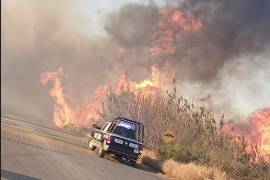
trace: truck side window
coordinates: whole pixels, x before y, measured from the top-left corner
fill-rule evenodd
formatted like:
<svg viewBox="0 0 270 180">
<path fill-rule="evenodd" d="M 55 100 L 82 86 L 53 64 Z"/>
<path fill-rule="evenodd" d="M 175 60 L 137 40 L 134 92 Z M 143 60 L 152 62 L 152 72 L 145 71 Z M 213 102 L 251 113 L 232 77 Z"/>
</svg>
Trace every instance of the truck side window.
<svg viewBox="0 0 270 180">
<path fill-rule="evenodd" d="M 106 127 L 108 123 L 106 123 L 102 126 L 101 130 L 103 131 Z"/>
<path fill-rule="evenodd" d="M 116 122 L 112 122 L 111 126 L 110 124 L 109 132 L 113 132 L 116 127 Z"/>
<path fill-rule="evenodd" d="M 111 125 L 111 122 L 107 122 L 105 127 L 104 130 L 106 133 Z"/>
</svg>

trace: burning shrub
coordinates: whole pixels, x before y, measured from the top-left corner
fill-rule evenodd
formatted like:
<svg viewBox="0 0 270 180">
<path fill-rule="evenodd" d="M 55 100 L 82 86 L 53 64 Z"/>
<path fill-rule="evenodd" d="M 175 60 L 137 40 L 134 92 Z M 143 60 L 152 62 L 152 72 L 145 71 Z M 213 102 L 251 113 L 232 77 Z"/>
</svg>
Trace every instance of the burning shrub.
<svg viewBox="0 0 270 180">
<path fill-rule="evenodd" d="M 152 148 L 163 144 L 160 133 L 170 129 L 176 138 L 171 142 L 174 144 L 180 144 L 184 146 L 190 146 L 196 144 L 199 146 L 206 147 L 214 143 L 214 138 L 217 134 L 218 124 L 223 119 L 216 120 L 209 104 L 205 103 L 196 104 L 182 97 L 176 97 L 176 87 L 173 92 L 167 92 L 166 94 L 161 91 L 145 95 L 139 91 L 138 94 L 134 94 L 129 88 L 119 93 L 110 90 L 104 103 L 101 115 L 105 120 L 110 120 L 115 117 L 119 116 L 123 116 L 141 121 L 145 124 L 146 128 L 145 132 L 146 136 L 145 142 L 147 146 Z"/>
<path fill-rule="evenodd" d="M 164 93 L 160 88 L 151 93 L 146 94 L 141 91 L 134 92 L 128 88 L 117 92 L 111 88 L 108 93 L 103 105 L 101 116 L 103 120 L 110 120 L 118 116 L 122 116 L 140 121 L 145 124 L 145 143 L 148 148 L 157 151 L 159 159 L 172 159 L 179 162 L 201 164 L 220 168 L 228 173 L 233 177 L 246 177 L 259 178 L 267 175 L 268 170 L 265 170 L 259 169 L 257 164 L 252 163 L 253 154 L 246 151 L 247 144 L 244 138 L 240 138 L 236 140 L 229 135 L 221 131 L 223 124 L 223 116 L 217 117 L 209 100 L 204 101 L 194 102 L 183 97 L 178 97 L 176 88 L 171 92 Z M 170 135 L 174 137 L 170 142 L 165 142 L 162 138 L 162 132 L 171 132 Z M 266 169 L 270 167 L 266 165 Z"/>
</svg>

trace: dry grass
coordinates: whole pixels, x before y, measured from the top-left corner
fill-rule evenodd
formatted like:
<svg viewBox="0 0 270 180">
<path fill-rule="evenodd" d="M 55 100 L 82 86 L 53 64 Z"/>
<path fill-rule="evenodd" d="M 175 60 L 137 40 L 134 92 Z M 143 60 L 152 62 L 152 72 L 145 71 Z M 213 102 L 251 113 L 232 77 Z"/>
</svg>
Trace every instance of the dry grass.
<svg viewBox="0 0 270 180">
<path fill-rule="evenodd" d="M 149 157 L 153 159 L 158 159 L 157 154 L 153 151 L 145 149 L 146 150 L 143 150 L 141 157 Z"/>
<path fill-rule="evenodd" d="M 157 154 L 153 151 L 145 149 L 144 149 L 140 157 L 137 162 L 141 164 L 144 164 L 143 160 L 144 162 L 145 159 L 143 158 L 148 157 L 152 159 L 156 159 L 157 161 L 158 158 Z"/>
<path fill-rule="evenodd" d="M 228 179 L 225 172 L 223 172 L 220 170 L 216 168 L 214 168 L 203 166 L 196 165 L 192 163 L 185 164 L 174 162 L 176 161 L 170 160 L 166 160 L 162 165 L 162 171 L 167 174 L 180 180 L 202 180 L 207 179 L 220 180 L 224 180 Z"/>
<path fill-rule="evenodd" d="M 148 150 L 142 154 L 141 162 L 151 167 L 156 170 L 161 172 L 169 176 L 170 177 L 176 178 L 178 180 L 204 180 L 208 179 L 215 180 L 225 180 L 229 179 L 226 174 L 226 173 L 216 168 L 209 167 L 196 165 L 192 163 L 185 164 L 176 162 L 176 161 L 170 159 L 170 160 L 163 161 L 156 159 L 157 155 L 153 152 Z"/>
</svg>

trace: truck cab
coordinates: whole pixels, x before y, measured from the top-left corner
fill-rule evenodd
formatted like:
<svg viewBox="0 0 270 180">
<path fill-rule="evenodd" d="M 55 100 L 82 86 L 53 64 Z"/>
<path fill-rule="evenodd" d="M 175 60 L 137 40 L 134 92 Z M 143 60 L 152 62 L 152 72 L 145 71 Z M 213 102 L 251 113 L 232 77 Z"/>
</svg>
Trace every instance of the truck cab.
<svg viewBox="0 0 270 180">
<path fill-rule="evenodd" d="M 130 119 L 119 117 L 111 121 L 106 122 L 101 128 L 94 124 L 91 131 L 89 135 L 88 147 L 90 150 L 94 150 L 98 147 L 98 153 L 99 157 L 104 157 L 105 153 L 113 154 L 119 158 L 123 158 L 127 160 L 131 165 L 135 165 L 137 160 L 141 154 L 144 146 L 143 142 L 144 130 L 144 125 L 141 123 Z"/>
</svg>

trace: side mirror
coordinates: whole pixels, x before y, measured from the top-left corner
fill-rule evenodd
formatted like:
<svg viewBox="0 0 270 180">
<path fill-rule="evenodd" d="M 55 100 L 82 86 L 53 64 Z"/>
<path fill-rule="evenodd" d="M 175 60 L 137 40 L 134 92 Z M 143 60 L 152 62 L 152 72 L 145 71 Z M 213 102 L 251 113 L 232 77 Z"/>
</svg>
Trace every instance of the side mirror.
<svg viewBox="0 0 270 180">
<path fill-rule="evenodd" d="M 101 130 L 99 129 L 101 129 L 98 125 L 94 124 L 93 123 L 92 128 L 97 129 Z"/>
</svg>

